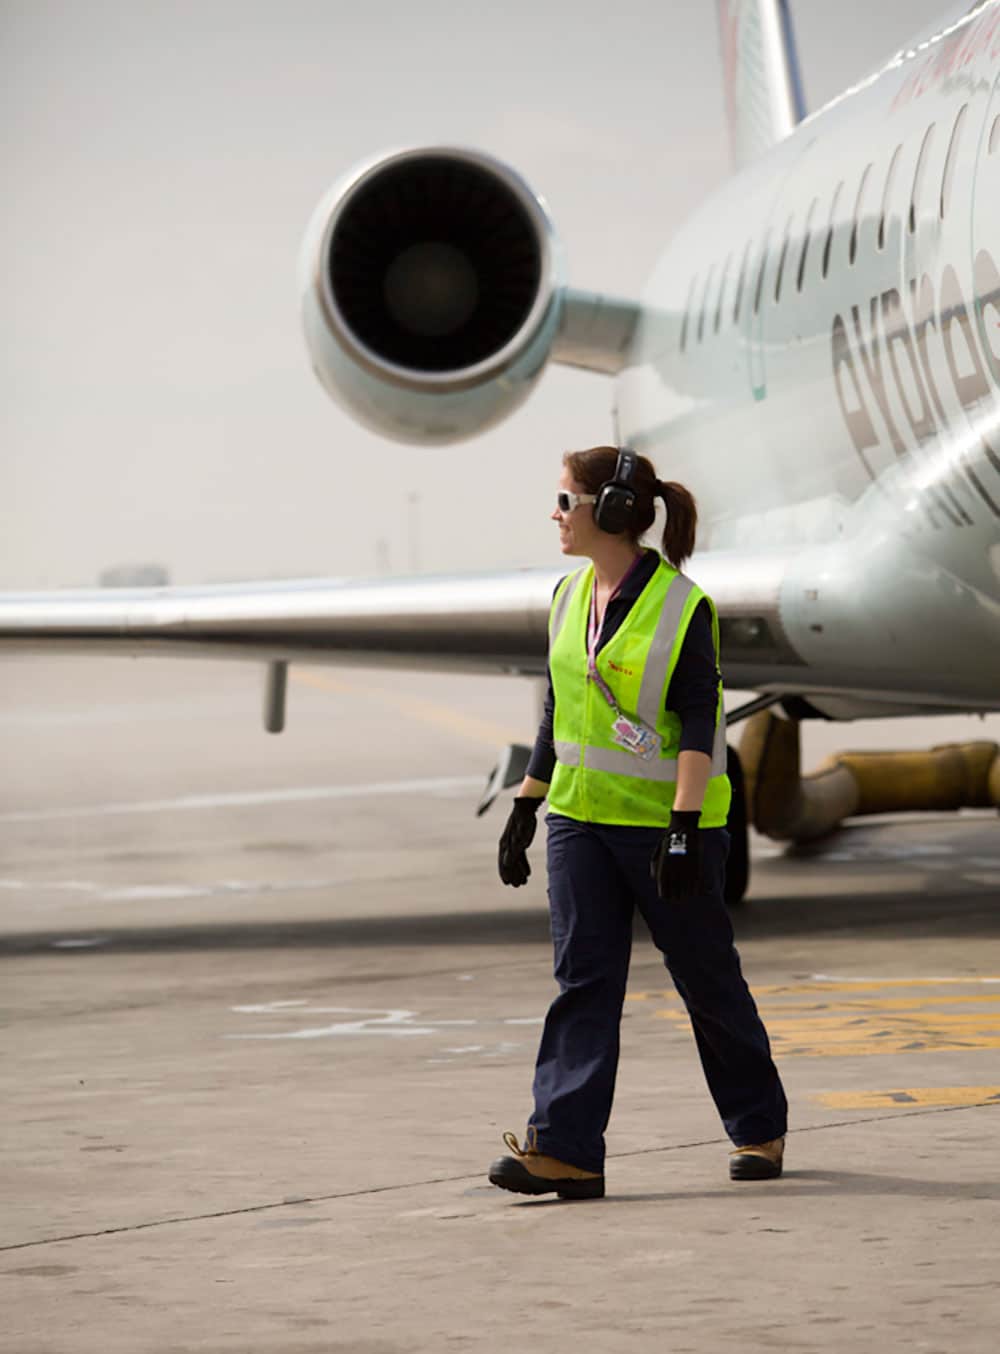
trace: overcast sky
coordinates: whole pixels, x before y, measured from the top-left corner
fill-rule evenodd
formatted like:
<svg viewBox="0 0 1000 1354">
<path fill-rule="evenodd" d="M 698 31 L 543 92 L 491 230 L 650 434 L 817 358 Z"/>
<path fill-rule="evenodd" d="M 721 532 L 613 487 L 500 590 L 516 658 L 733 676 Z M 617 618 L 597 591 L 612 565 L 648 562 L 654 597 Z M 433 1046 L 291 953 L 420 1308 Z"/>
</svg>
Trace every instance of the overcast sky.
<svg viewBox="0 0 1000 1354">
<path fill-rule="evenodd" d="M 482 147 L 511 162 L 546 199 L 567 249 L 573 285 L 635 296 L 674 227 L 729 171 L 711 0 L 650 0 L 613 4 L 581 0 L 508 0 L 504 5 L 320 0 L 144 0 L 4 0 L 0 5 L 0 152 L 3 168 L 0 461 L 0 588 L 87 585 L 110 563 L 160 561 L 176 582 L 257 577 L 441 570 L 549 563 L 558 557 L 548 516 L 561 450 L 610 438 L 610 385 L 599 377 L 552 368 L 525 408 L 490 434 L 447 450 L 398 447 L 354 426 L 322 393 L 310 369 L 299 328 L 294 268 L 301 234 L 315 202 L 335 176 L 377 150 L 409 143 L 454 142 Z M 813 109 L 896 50 L 943 8 L 929 0 L 797 0 L 795 13 L 808 104 Z M 379 507 L 367 522 L 341 507 L 360 487 L 377 488 Z M 411 532 L 411 494 L 419 493 L 416 536 Z"/>
</svg>

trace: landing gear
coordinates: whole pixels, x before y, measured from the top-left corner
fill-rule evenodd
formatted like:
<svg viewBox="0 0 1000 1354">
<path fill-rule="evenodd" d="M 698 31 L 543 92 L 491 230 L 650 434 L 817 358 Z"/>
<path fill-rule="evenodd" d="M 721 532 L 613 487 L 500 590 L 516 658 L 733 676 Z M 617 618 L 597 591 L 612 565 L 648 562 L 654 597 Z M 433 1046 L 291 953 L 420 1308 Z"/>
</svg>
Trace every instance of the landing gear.
<svg viewBox="0 0 1000 1354">
<path fill-rule="evenodd" d="M 727 746 L 727 773 L 732 786 L 732 799 L 727 822 L 727 829 L 730 835 L 730 849 L 727 863 L 724 895 L 726 903 L 730 906 L 740 904 L 745 897 L 749 880 L 749 839 L 746 798 L 743 773 L 739 755 L 733 747 Z"/>
</svg>

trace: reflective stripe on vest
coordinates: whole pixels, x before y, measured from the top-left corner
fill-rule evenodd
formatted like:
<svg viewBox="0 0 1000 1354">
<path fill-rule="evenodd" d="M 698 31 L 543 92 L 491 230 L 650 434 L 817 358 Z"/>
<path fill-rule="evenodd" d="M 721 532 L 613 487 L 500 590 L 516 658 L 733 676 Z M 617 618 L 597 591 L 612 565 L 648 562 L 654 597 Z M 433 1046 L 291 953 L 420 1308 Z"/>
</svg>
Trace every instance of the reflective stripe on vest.
<svg viewBox="0 0 1000 1354">
<path fill-rule="evenodd" d="M 720 692 L 720 707 L 717 713 L 715 734 L 713 746 L 711 776 L 719 776 L 727 774 L 728 759 L 727 752 L 727 727 L 725 713 L 722 705 Z"/>
<path fill-rule="evenodd" d="M 557 761 L 571 767 L 583 766 L 587 768 L 622 775 L 634 776 L 638 774 L 644 779 L 665 783 L 676 781 L 678 762 L 674 759 L 662 759 L 646 761 L 623 749 L 609 749 L 584 746 L 581 764 L 581 744 L 559 740 L 554 743 Z"/>
<path fill-rule="evenodd" d="M 585 748 L 581 764 L 581 744 L 562 740 L 553 740 L 557 761 L 571 767 L 582 765 L 591 768 L 626 775 L 639 775 L 645 779 L 663 782 L 676 780 L 678 763 L 676 759 L 665 758 L 647 762 L 624 750 Z M 717 719 L 713 745 L 711 776 L 726 775 L 728 763 L 725 719 Z"/>
<path fill-rule="evenodd" d="M 585 570 L 580 570 L 567 577 L 557 589 L 550 612 L 549 625 L 549 639 L 550 647 L 558 635 L 565 621 L 569 606 L 576 589 L 581 583 Z"/>
<path fill-rule="evenodd" d="M 668 589 L 645 664 L 638 700 L 637 714 L 644 724 L 655 729 L 659 723 L 670 656 L 681 620 L 684 607 L 694 587 L 690 579 L 678 574 Z"/>
</svg>

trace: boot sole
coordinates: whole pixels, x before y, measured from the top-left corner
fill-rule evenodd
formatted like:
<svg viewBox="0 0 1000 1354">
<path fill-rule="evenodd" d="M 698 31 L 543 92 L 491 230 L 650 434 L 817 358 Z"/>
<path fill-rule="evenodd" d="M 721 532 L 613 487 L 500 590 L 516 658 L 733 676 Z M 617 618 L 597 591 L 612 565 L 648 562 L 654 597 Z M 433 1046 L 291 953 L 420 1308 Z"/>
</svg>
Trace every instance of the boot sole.
<svg viewBox="0 0 1000 1354">
<path fill-rule="evenodd" d="M 512 1192 L 536 1196 L 553 1193 L 564 1199 L 588 1199 L 603 1198 L 605 1194 L 605 1182 L 603 1176 L 587 1179 L 576 1179 L 568 1178 L 552 1180 L 534 1176 L 517 1162 L 516 1169 L 504 1162 L 496 1162 L 490 1169 L 488 1178 L 493 1185 Z"/>
<path fill-rule="evenodd" d="M 747 1180 L 756 1181 L 780 1178 L 782 1172 L 782 1164 L 772 1162 L 766 1158 L 749 1155 L 740 1155 L 730 1158 L 729 1171 L 730 1179 L 734 1181 Z"/>
</svg>

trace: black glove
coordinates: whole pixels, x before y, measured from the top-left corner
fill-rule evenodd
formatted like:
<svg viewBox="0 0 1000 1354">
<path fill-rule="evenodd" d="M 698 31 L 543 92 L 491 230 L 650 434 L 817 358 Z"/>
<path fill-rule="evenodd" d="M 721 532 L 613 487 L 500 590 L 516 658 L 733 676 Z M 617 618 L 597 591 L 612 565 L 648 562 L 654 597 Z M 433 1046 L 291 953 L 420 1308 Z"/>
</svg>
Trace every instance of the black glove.
<svg viewBox="0 0 1000 1354">
<path fill-rule="evenodd" d="M 672 814 L 668 828 L 655 850 L 650 862 L 650 870 L 661 900 L 671 903 L 680 903 L 698 895 L 701 890 L 701 835 L 698 826 L 700 815 L 698 811 L 675 811 Z"/>
<path fill-rule="evenodd" d="M 514 799 L 512 809 L 499 842 L 498 863 L 500 878 L 504 884 L 519 887 L 526 883 L 531 873 L 526 852 L 534 837 L 537 825 L 536 815 L 542 802 L 542 798 L 522 796 Z"/>
</svg>

